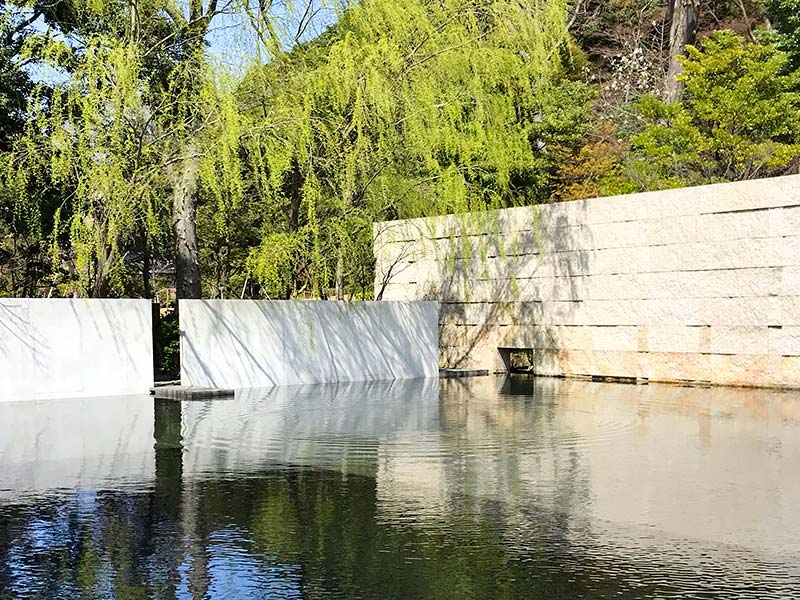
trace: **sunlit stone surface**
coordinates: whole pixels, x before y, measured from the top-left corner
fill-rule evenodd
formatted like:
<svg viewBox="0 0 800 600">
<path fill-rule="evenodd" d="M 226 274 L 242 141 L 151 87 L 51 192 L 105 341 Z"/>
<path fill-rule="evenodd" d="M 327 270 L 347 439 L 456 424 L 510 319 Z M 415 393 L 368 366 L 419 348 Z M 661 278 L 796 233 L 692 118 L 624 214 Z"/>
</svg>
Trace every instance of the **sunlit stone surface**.
<svg viewBox="0 0 800 600">
<path fill-rule="evenodd" d="M 493 369 L 501 365 L 497 348 L 535 348 L 535 366 L 540 374 L 617 376 L 670 381 L 692 380 L 721 384 L 800 387 L 800 176 L 710 185 L 461 215 L 375 224 L 376 292 L 391 300 L 439 300 L 442 366 Z"/>
<path fill-rule="evenodd" d="M 789 392 L 623 385 L 563 380 L 483 377 L 441 381 L 414 380 L 279 387 L 241 392 L 232 400 L 174 402 L 147 399 L 14 403 L 0 406 L 0 589 L 14 597 L 142 596 L 175 597 L 565 598 L 795 598 L 800 596 L 800 451 L 800 396 Z M 97 414 L 82 426 L 71 414 Z M 38 418 L 54 409 L 51 423 Z"/>
</svg>

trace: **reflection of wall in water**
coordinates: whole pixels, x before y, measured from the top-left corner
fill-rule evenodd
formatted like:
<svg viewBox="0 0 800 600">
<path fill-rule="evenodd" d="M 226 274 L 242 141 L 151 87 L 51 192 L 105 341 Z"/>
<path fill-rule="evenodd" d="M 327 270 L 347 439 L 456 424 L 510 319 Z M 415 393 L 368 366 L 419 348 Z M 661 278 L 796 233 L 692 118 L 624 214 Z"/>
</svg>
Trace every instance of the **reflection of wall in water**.
<svg viewBox="0 0 800 600">
<path fill-rule="evenodd" d="M 188 485 L 291 466 L 374 478 L 380 519 L 446 519 L 470 501 L 502 506 L 508 519 L 523 526 L 536 513 L 560 513 L 571 526 L 599 527 L 597 539 L 630 543 L 628 533 L 646 527 L 661 535 L 800 551 L 796 538 L 800 481 L 791 475 L 800 471 L 800 401 L 791 393 L 717 388 L 704 389 L 667 386 L 631 386 L 551 379 L 511 383 L 492 377 L 463 380 L 421 380 L 275 388 L 251 391 L 236 400 L 156 404 L 147 397 L 7 404 L 0 407 L 0 497 L 3 501 L 58 488 L 103 488 L 135 483 L 140 488 L 155 485 L 161 498 L 183 499 Z"/>
<path fill-rule="evenodd" d="M 434 451 L 404 446 L 386 449 L 378 478 L 379 500 L 389 519 L 414 507 L 421 517 L 440 519 L 457 510 L 465 494 L 501 502 L 521 524 L 540 511 L 561 513 L 572 524 L 596 528 L 598 543 L 619 543 L 621 547 L 657 541 L 662 536 L 768 550 L 779 547 L 800 553 L 800 545 L 794 533 L 800 525 L 796 510 L 800 497 L 800 479 L 791 475 L 800 471 L 800 401 L 794 393 L 730 388 L 692 388 L 658 385 L 642 386 L 598 383 L 547 378 L 512 386 L 490 377 L 463 381 L 447 380 L 441 403 L 441 434 Z M 534 388 L 529 398 L 520 393 L 527 384 Z M 642 527 L 652 533 L 642 538 Z M 505 396 L 503 388 L 516 393 Z"/>
<path fill-rule="evenodd" d="M 583 457 L 573 451 L 559 451 L 560 439 L 550 424 L 555 416 L 551 406 L 543 405 L 532 380 L 489 377 L 443 380 L 440 404 L 440 431 L 435 439 L 419 440 L 419 444 L 385 445 L 378 477 L 379 500 L 388 517 L 411 513 L 420 518 L 441 519 L 463 507 L 464 502 L 486 502 L 507 507 L 510 518 L 515 519 L 528 509 L 573 512 L 586 501 L 587 483 Z"/>
<path fill-rule="evenodd" d="M 436 432 L 438 425 L 438 379 L 411 379 L 405 380 L 274 387 L 238 391 L 236 401 L 183 402 L 183 437 L 187 450 L 184 459 L 184 474 L 191 476 L 212 475 L 216 471 L 253 471 L 271 464 L 302 464 L 374 474 L 378 455 L 383 441 Z"/>
<path fill-rule="evenodd" d="M 149 484 L 154 477 L 153 428 L 153 400 L 147 396 L 124 396 L 85 399 L 0 403 L 0 499 L 11 499 L 20 494 L 33 494 L 59 488 L 77 487 L 87 489 L 131 483 Z"/>
</svg>

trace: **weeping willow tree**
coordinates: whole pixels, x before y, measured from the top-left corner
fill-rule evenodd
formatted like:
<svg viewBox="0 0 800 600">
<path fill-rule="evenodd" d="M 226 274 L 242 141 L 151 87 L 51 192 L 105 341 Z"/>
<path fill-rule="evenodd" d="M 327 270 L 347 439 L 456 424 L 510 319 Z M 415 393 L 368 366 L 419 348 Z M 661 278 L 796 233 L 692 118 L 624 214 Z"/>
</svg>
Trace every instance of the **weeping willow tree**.
<svg viewBox="0 0 800 600">
<path fill-rule="evenodd" d="M 121 290 L 122 266 L 144 230 L 157 237 L 161 221 L 158 215 L 159 182 L 153 175 L 151 150 L 144 145 L 137 131 L 146 118 L 138 61 L 130 46 L 98 36 L 88 39 L 69 79 L 53 88 L 46 99 L 35 93 L 29 104 L 29 117 L 25 132 L 6 159 L 4 176 L 8 186 L 15 191 L 15 209 L 35 227 L 42 222 L 40 181 L 49 181 L 61 200 L 54 212 L 52 230 L 48 235 L 56 274 L 66 265 L 66 280 L 75 282 L 74 294 L 104 297 Z M 51 53 L 55 65 L 64 57 Z M 47 52 L 56 53 L 60 46 L 54 44 Z"/>
<path fill-rule="evenodd" d="M 200 285 L 195 218 L 202 156 L 227 140 L 218 127 L 225 104 L 215 86 L 205 54 L 205 37 L 212 19 L 220 8 L 215 0 L 181 4 L 162 0 L 75 0 L 63 3 L 47 33 L 36 37 L 25 51 L 54 73 L 55 83 L 39 85 L 29 99 L 26 130 L 1 159 L 0 189 L 11 198 L 14 212 L 49 237 L 53 264 L 52 285 L 59 293 L 94 296 L 149 294 L 150 258 L 153 252 L 170 257 L 175 266 L 178 297 L 200 297 Z M 61 200 L 49 221 L 41 214 L 44 192 Z M 131 285 L 130 275 L 139 268 L 143 276 L 142 286 Z"/>
<path fill-rule="evenodd" d="M 276 57 L 265 67 L 251 71 L 240 89 L 243 109 L 251 124 L 244 142 L 247 168 L 251 175 L 254 195 L 276 216 L 265 225 L 262 243 L 251 255 L 250 268 L 268 292 L 283 296 L 302 293 L 326 296 L 330 288 L 338 299 L 344 297 L 346 287 L 365 295 L 372 279 L 371 226 L 375 220 L 471 211 L 535 202 L 543 168 L 537 131 L 541 126 L 542 102 L 559 71 L 559 56 L 565 36 L 565 4 L 560 0 L 532 3 L 503 0 L 364 0 L 345 11 L 338 23 L 318 39 Z"/>
<path fill-rule="evenodd" d="M 149 293 L 149 256 L 154 253 L 170 257 L 175 266 L 178 298 L 200 296 L 201 275 L 212 295 L 232 295 L 232 287 L 254 278 L 267 297 L 370 295 L 372 284 L 372 223 L 377 220 L 480 210 L 538 201 L 547 170 L 543 155 L 554 97 L 586 97 L 581 85 L 559 81 L 566 13 L 563 0 L 532 3 L 509 0 L 364 0 L 339 7 L 337 21 L 321 35 L 309 41 L 307 17 L 321 6 L 314 0 L 297 5 L 192 0 L 182 5 L 168 0 L 74 0 L 62 34 L 38 41 L 34 51 L 63 75 L 51 91 L 40 86 L 30 99 L 26 131 L 0 160 L 0 193 L 12 198 L 16 216 L 39 226 L 49 242 L 58 292 L 96 296 Z M 220 10 L 235 10 L 249 21 L 267 56 L 238 83 L 210 68 L 205 37 Z M 41 214 L 44 193 L 59 200 L 49 222 Z M 144 277 L 140 287 L 129 284 L 137 268 Z M 579 113 L 568 117 L 568 127 L 578 131 Z M 201 271 L 200 255 L 215 265 Z"/>
</svg>

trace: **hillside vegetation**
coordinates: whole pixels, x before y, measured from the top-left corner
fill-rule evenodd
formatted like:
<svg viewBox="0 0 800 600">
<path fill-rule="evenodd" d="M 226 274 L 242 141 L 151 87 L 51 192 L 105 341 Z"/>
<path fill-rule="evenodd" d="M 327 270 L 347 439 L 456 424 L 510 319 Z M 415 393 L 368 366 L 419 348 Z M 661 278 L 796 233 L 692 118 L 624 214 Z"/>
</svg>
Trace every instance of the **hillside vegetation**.
<svg viewBox="0 0 800 600">
<path fill-rule="evenodd" d="M 800 0 L 544 0 L 390 0 L 274 2 L 259 0 L 0 0 L 0 296 L 168 297 L 173 286 L 179 298 L 371 298 L 373 277 L 372 237 L 374 222 L 797 173 L 800 157 Z M 227 30 L 247 40 L 235 66 L 221 64 L 211 42 Z"/>
</svg>

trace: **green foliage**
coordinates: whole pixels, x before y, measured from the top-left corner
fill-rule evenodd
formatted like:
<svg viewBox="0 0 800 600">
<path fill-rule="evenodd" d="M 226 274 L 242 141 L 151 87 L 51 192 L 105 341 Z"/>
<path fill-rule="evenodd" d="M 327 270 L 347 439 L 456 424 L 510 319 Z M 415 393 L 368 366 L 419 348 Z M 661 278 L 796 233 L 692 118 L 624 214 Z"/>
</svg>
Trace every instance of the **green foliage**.
<svg viewBox="0 0 800 600">
<path fill-rule="evenodd" d="M 180 376 L 180 335 L 178 318 L 178 314 L 173 305 L 166 310 L 162 310 L 158 323 L 156 346 L 160 352 L 158 368 L 162 376 L 177 378 Z"/>
<path fill-rule="evenodd" d="M 762 36 L 768 41 L 774 42 L 780 48 L 789 54 L 791 58 L 791 64 L 793 68 L 800 68 L 800 0 L 768 0 L 767 5 L 767 15 L 775 29 L 762 32 Z"/>
<path fill-rule="evenodd" d="M 170 24 L 167 5 L 160 1 L 129 2 L 76 0 L 31 9 L 59 28 L 61 34 L 33 35 L 20 51 L 57 74 L 56 84 L 35 86 L 28 97 L 25 129 L 0 159 L 0 201 L 9 205 L 13 232 L 39 233 L 40 245 L 50 248 L 52 266 L 48 286 L 56 295 L 120 296 L 146 293 L 140 280 L 147 277 L 145 255 L 169 256 L 172 243 L 170 190 L 180 185 L 196 190 L 197 184 L 186 176 L 202 172 L 207 196 L 220 208 L 236 208 L 242 189 L 241 176 L 231 171 L 230 124 L 238 115 L 234 102 L 213 80 L 203 52 L 203 33 L 195 19 Z M 53 209 L 43 212 L 52 196 L 59 199 Z M 216 224 L 223 223 L 227 211 L 217 210 Z"/>
<path fill-rule="evenodd" d="M 181 197 L 193 200 L 186 220 L 191 223 L 195 204 L 203 295 L 211 297 L 322 297 L 369 298 L 373 292 L 373 225 L 376 221 L 472 211 L 673 186 L 775 175 L 793 171 L 800 160 L 797 0 L 771 0 L 767 7 L 775 31 L 752 29 L 762 10 L 749 1 L 701 8 L 701 31 L 714 25 L 708 11 L 766 43 L 758 45 L 728 31 L 706 36 L 701 48 L 690 48 L 685 65 L 686 101 L 667 106 L 655 99 L 663 76 L 664 10 L 643 0 L 521 3 L 514 0 L 368 0 L 338 3 L 338 21 L 317 37 L 291 31 L 305 5 L 226 4 L 224 10 L 239 10 L 261 45 L 244 77 L 213 67 L 204 41 L 217 3 L 107 0 L 0 0 L 0 294 L 117 296 L 150 294 L 149 264 L 171 264 L 181 237 L 175 224 Z M 44 84 L 31 81 L 25 63 L 55 74 Z M 32 16 L 50 29 L 27 25 Z"/>
<path fill-rule="evenodd" d="M 788 55 L 771 45 L 764 46 L 752 43 L 730 31 L 720 31 L 705 39 L 701 48 L 689 47 L 682 77 L 686 85 L 685 102 L 666 105 L 650 95 L 639 102 L 639 111 L 647 125 L 643 132 L 632 139 L 636 153 L 641 158 L 640 167 L 650 186 L 668 186 L 747 179 L 783 174 L 794 169 L 800 159 L 800 95 L 798 91 L 800 72 L 790 70 Z"/>
<path fill-rule="evenodd" d="M 458 0 L 442 2 L 369 0 L 351 6 L 338 25 L 323 38 L 275 59 L 269 66 L 250 72 L 240 90 L 244 111 L 253 120 L 246 143 L 248 165 L 259 197 L 281 218 L 265 222 L 264 242 L 249 263 L 261 283 L 275 291 L 307 288 L 326 296 L 340 270 L 350 289 L 363 287 L 364 272 L 371 272 L 371 225 L 375 220 L 472 211 L 535 202 L 542 199 L 547 162 L 542 147 L 546 136 L 578 136 L 588 93 L 582 83 L 565 83 L 563 88 L 549 83 L 559 70 L 557 56 L 565 37 L 562 5 L 557 0 L 536 6 L 501 0 L 486 3 Z"/>
<path fill-rule="evenodd" d="M 160 235 L 160 221 L 157 207 L 161 191 L 152 171 L 152 163 L 158 159 L 141 138 L 141 124 L 148 118 L 143 100 L 146 90 L 142 85 L 137 58 L 133 46 L 96 35 L 88 40 L 69 79 L 53 88 L 48 102 L 31 102 L 25 135 L 16 142 L 6 165 L 6 184 L 16 183 L 16 206 L 27 211 L 31 224 L 41 221 L 41 198 L 31 193 L 30 181 L 40 177 L 49 181 L 63 199 L 55 212 L 51 236 L 52 259 L 57 271 L 62 260 L 63 241 L 69 240 L 69 262 L 77 287 L 74 291 L 82 295 L 99 296 L 124 294 L 125 266 L 123 249 L 130 246 L 146 225 L 152 237 Z"/>
<path fill-rule="evenodd" d="M 25 26 L 25 20 L 19 15 L 17 7 L 10 6 L 5 0 L 0 5 L 0 39 L 5 40 L 0 45 L 0 151 L 7 150 L 10 142 L 18 136 L 24 127 L 24 114 L 28 96 L 32 88 L 32 83 L 28 74 L 21 66 L 19 56 L 21 50 L 31 33 L 30 28 Z"/>
<path fill-rule="evenodd" d="M 616 136 L 617 132 L 609 123 L 601 123 L 588 134 L 588 141 L 581 145 L 557 145 L 552 150 L 554 157 L 553 187 L 552 200 L 571 200 L 623 194 L 638 191 L 635 182 L 627 175 L 624 162 L 627 148 Z"/>
</svg>

